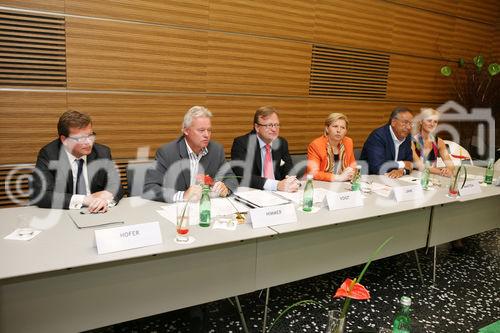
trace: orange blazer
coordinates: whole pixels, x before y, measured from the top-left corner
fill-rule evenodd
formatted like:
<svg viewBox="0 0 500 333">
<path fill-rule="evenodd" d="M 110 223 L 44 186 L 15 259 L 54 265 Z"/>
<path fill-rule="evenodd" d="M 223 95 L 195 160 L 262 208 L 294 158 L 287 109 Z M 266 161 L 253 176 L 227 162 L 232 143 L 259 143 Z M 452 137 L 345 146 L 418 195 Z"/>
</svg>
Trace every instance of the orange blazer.
<svg viewBox="0 0 500 333">
<path fill-rule="evenodd" d="M 308 145 L 308 150 L 307 157 L 308 161 L 307 168 L 307 173 L 312 173 L 315 180 L 328 181 L 333 181 L 336 176 L 332 173 L 323 171 L 326 167 L 328 158 L 327 155 L 327 148 L 328 138 L 324 135 L 317 138 Z M 351 138 L 345 136 L 342 141 L 345 148 L 345 152 L 343 164 L 349 166 L 355 166 L 356 162 L 354 155 L 353 142 Z"/>
</svg>

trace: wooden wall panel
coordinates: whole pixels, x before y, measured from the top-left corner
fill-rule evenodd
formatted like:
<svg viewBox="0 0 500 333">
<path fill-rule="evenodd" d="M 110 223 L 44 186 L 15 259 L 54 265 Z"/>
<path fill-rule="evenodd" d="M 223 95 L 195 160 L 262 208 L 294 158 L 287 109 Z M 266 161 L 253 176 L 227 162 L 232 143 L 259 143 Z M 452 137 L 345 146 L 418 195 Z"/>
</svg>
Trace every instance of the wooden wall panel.
<svg viewBox="0 0 500 333">
<path fill-rule="evenodd" d="M 500 63 L 500 23 L 497 27 L 493 37 L 492 46 L 492 53 L 491 51 L 492 56 L 492 60 L 494 60 L 498 63 Z"/>
<path fill-rule="evenodd" d="M 103 93 L 68 93 L 68 107 L 87 113 L 93 118 L 93 127 L 97 134 L 97 142 L 105 144 L 111 147 L 114 159 L 135 158 L 139 147 L 148 146 L 150 157 L 154 157 L 157 148 L 161 145 L 178 137 L 181 133 L 181 127 L 184 114 L 192 105 L 204 105 L 206 101 L 205 97 L 197 95 L 173 96 L 158 94 L 125 94 Z"/>
<path fill-rule="evenodd" d="M 470 59 L 479 54 L 487 55 L 490 51 L 492 38 L 494 30 L 493 26 L 460 19 L 456 19 L 454 33 L 453 46 L 450 53 L 457 59 L 461 57 Z"/>
<path fill-rule="evenodd" d="M 169 28 L 157 26 L 67 17 L 67 65 L 68 89 L 79 89 L 128 90 L 163 91 L 204 92 L 206 84 L 207 32 Z"/>
<path fill-rule="evenodd" d="M 209 37 L 208 80 L 208 92 L 213 93 L 257 94 L 268 95 L 281 95 L 292 96 L 296 95 L 307 96 L 309 83 L 309 71 L 311 59 L 311 45 L 309 44 L 274 39 L 210 32 Z"/>
<path fill-rule="evenodd" d="M 191 26 L 200 28 L 204 28 L 208 27 L 208 0 L 177 0 L 173 1 L 155 0 L 110 0 L 106 1 L 96 0 L 66 0 L 66 13 L 80 15 L 139 21 Z"/>
<path fill-rule="evenodd" d="M 245 0 L 210 0 L 210 28 L 218 30 L 231 31 L 256 34 L 264 36 L 278 36 L 290 38 L 297 38 L 303 40 L 312 40 L 313 35 L 314 13 L 314 1 L 292 0 L 255 0 L 251 1 Z"/>
<path fill-rule="evenodd" d="M 2 0 L 0 6 L 6 6 L 25 9 L 40 10 L 44 10 L 58 12 L 64 12 L 64 4 L 65 0 Z"/>
<path fill-rule="evenodd" d="M 368 49 L 379 50 L 391 50 L 391 46 L 393 19 L 393 9 L 395 5 L 383 1 L 363 0 L 348 1 L 340 0 L 318 0 L 316 3 L 316 15 L 314 41 L 318 43 L 323 43 Z"/>
<path fill-rule="evenodd" d="M 66 111 L 66 92 L 22 92 L 2 91 L 0 95 L 0 164 L 29 163 L 34 163 L 38 152 L 42 146 L 57 138 L 57 122 L 60 115 Z"/>
<path fill-rule="evenodd" d="M 208 99 L 207 105 L 214 114 L 214 127 L 213 138 L 218 141 L 224 144 L 226 153 L 230 153 L 230 149 L 234 138 L 247 133 L 253 128 L 253 115 L 258 107 L 266 105 L 270 105 L 277 109 L 280 115 L 280 135 L 284 136 L 289 142 L 289 148 L 291 152 L 303 153 L 308 142 L 315 132 L 312 128 L 310 118 L 311 114 L 308 110 L 307 103 L 307 99 L 271 98 L 252 96 L 225 96 L 223 97 L 211 96 Z"/>
<path fill-rule="evenodd" d="M 440 68 L 446 64 L 444 61 L 434 60 L 397 55 L 392 55 L 391 60 L 388 88 L 388 98 L 397 100 L 410 101 L 432 101 L 443 102 L 453 95 L 448 80 L 440 74 Z"/>
<path fill-rule="evenodd" d="M 486 22 L 492 24 L 494 24 L 500 14 L 500 8 L 498 0 L 483 0 L 479 1 L 475 0 L 459 0 L 457 8 L 457 16 L 462 17 L 468 18 L 476 20 L 480 22 Z"/>
<path fill-rule="evenodd" d="M 394 6 L 393 51 L 419 56 L 434 57 L 441 57 L 446 54 L 451 47 L 453 42 L 453 34 L 454 18 L 449 16 L 445 16 L 428 11 L 402 6 Z"/>
<path fill-rule="evenodd" d="M 387 0 L 391 2 L 404 5 L 415 8 L 419 8 L 440 13 L 444 13 L 450 15 L 456 15 L 458 2 L 460 0 L 424 0 L 426 1 L 418 0 Z"/>
</svg>

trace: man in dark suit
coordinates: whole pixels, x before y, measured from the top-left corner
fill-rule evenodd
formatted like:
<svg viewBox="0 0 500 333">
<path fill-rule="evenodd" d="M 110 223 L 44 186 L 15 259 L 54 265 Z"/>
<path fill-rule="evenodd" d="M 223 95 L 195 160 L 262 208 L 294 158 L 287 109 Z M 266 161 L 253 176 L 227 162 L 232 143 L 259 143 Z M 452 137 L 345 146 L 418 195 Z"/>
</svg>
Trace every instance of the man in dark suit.
<svg viewBox="0 0 500 333">
<path fill-rule="evenodd" d="M 386 174 L 391 178 L 398 178 L 411 172 L 413 168 L 413 158 L 411 146 L 411 134 L 413 117 L 412 113 L 409 109 L 402 107 L 398 107 L 391 113 L 389 121 L 386 125 L 376 129 L 371 133 L 365 142 L 360 156 L 360 160 L 364 160 L 369 164 L 369 174 Z"/>
<path fill-rule="evenodd" d="M 183 135 L 179 138 L 162 146 L 157 150 L 155 166 L 147 170 L 144 187 L 144 198 L 157 201 L 174 202 L 185 200 L 197 200 L 201 195 L 201 186 L 196 182 L 197 175 L 210 175 L 215 182 L 211 190 L 221 197 L 226 197 L 231 191 L 235 191 L 238 185 L 236 178 L 225 158 L 224 151 L 222 145 L 210 140 L 212 130 L 211 123 L 212 112 L 201 106 L 193 106 L 185 115 L 182 129 Z"/>
<path fill-rule="evenodd" d="M 232 145 L 231 154 L 233 169 L 236 175 L 241 178 L 241 185 L 259 189 L 270 190 L 276 190 L 294 192 L 298 189 L 298 182 L 295 176 L 287 176 L 293 166 L 292 160 L 288 150 L 288 142 L 283 138 L 279 136 L 279 128 L 280 126 L 278 113 L 273 107 L 267 106 L 258 108 L 254 115 L 254 129 L 245 135 L 235 138 Z"/>
<path fill-rule="evenodd" d="M 106 146 L 95 143 L 96 136 L 92 128 L 92 121 L 88 115 L 75 111 L 67 111 L 60 116 L 57 127 L 59 138 L 44 146 L 39 152 L 31 183 L 32 187 L 30 197 L 31 203 L 43 208 L 79 209 L 83 206 L 88 207 L 88 211 L 93 213 L 104 212 L 122 198 L 123 191 L 115 164 L 112 162 L 110 149 Z"/>
</svg>

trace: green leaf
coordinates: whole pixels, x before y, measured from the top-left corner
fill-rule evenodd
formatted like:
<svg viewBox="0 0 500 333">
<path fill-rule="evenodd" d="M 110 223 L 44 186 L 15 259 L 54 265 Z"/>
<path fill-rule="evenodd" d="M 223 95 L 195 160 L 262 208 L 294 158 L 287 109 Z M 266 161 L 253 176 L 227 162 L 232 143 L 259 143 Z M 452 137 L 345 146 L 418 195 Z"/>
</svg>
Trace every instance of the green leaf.
<svg viewBox="0 0 500 333">
<path fill-rule="evenodd" d="M 461 57 L 458 61 L 458 67 L 459 67 L 461 68 L 465 66 L 465 60 L 462 58 Z"/>
<path fill-rule="evenodd" d="M 442 75 L 448 77 L 452 74 L 452 70 L 451 67 L 447 66 L 443 66 L 440 71 Z"/>
<path fill-rule="evenodd" d="M 488 66 L 488 71 L 491 76 L 494 76 L 500 73 L 500 65 L 496 63 L 493 63 Z"/>
<path fill-rule="evenodd" d="M 474 56 L 473 61 L 474 63 L 478 69 L 481 69 L 483 67 L 484 63 L 484 57 L 481 55 L 479 55 L 475 57 Z"/>
</svg>

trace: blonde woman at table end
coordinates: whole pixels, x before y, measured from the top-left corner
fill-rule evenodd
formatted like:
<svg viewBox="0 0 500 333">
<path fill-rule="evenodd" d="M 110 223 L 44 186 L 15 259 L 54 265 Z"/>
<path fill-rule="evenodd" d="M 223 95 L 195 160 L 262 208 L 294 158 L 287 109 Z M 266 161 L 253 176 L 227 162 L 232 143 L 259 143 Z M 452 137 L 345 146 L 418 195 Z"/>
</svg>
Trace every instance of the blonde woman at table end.
<svg viewBox="0 0 500 333">
<path fill-rule="evenodd" d="M 311 142 L 308 147 L 307 160 L 308 158 L 307 173 L 312 174 L 315 180 L 327 181 L 331 182 L 336 181 L 347 181 L 351 180 L 354 174 L 354 168 L 356 164 L 352 139 L 346 136 L 348 129 L 349 122 L 347 117 L 341 113 L 332 113 L 325 119 L 325 125 L 324 134 Z"/>
<path fill-rule="evenodd" d="M 430 173 L 450 177 L 454 169 L 453 164 L 445 144 L 442 139 L 434 135 L 434 133 L 437 127 L 440 113 L 436 110 L 431 108 L 423 108 L 417 119 L 417 132 L 412 138 L 412 148 L 414 164 L 419 170 L 423 170 L 425 161 L 430 162 Z M 439 156 L 442 159 L 446 167 L 437 167 L 437 160 Z"/>
</svg>

